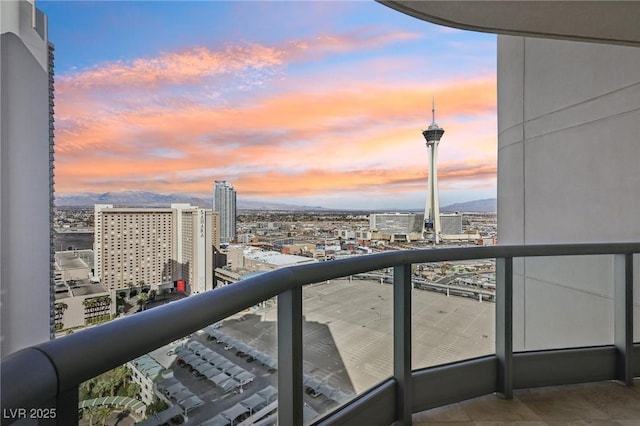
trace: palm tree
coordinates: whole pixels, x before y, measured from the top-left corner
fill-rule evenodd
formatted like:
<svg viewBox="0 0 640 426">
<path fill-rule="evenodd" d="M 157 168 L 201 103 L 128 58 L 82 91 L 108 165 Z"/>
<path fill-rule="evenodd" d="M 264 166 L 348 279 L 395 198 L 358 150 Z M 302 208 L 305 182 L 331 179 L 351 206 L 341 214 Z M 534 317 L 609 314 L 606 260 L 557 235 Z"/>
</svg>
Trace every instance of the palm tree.
<svg viewBox="0 0 640 426">
<path fill-rule="evenodd" d="M 127 379 L 131 374 L 131 372 L 128 368 L 124 366 L 119 366 L 121 367 L 118 367 L 113 370 L 114 374 L 115 377 L 119 384 L 124 384 Z"/>
<path fill-rule="evenodd" d="M 57 314 L 59 310 L 60 311 L 63 312 L 64 310 L 68 309 L 68 305 L 66 303 L 60 302 L 56 302 L 54 306 L 55 306 L 55 310 Z"/>
<path fill-rule="evenodd" d="M 89 426 L 93 426 L 94 417 L 98 414 L 98 407 L 96 406 L 89 406 L 83 409 L 83 417 L 86 417 L 89 423 Z"/>
<path fill-rule="evenodd" d="M 140 293 L 139 297 L 136 303 L 141 307 L 141 310 L 144 310 L 144 307 L 148 298 L 147 294 L 143 293 Z"/>
<path fill-rule="evenodd" d="M 92 377 L 92 379 L 86 381 L 81 384 L 80 389 L 80 395 L 79 399 L 81 400 L 90 399 L 94 388 L 96 383 L 96 379 Z"/>
<path fill-rule="evenodd" d="M 106 386 L 108 387 L 109 391 L 109 395 L 113 397 L 115 393 L 115 391 L 120 385 L 114 373 L 107 375 L 107 377 L 105 377 Z"/>
<path fill-rule="evenodd" d="M 97 378 L 97 381 L 93 389 L 93 392 L 94 396 L 99 397 L 103 397 L 106 393 L 110 391 L 111 387 L 110 382 L 103 377 L 101 376 Z"/>
<path fill-rule="evenodd" d="M 129 383 L 126 389 L 126 396 L 127 396 L 131 398 L 136 398 L 136 396 L 140 393 L 141 389 L 140 385 L 136 383 Z"/>
<path fill-rule="evenodd" d="M 105 426 L 108 419 L 112 412 L 111 408 L 107 406 L 101 406 L 97 409 L 96 416 L 96 420 L 102 422 L 102 426 Z"/>
</svg>

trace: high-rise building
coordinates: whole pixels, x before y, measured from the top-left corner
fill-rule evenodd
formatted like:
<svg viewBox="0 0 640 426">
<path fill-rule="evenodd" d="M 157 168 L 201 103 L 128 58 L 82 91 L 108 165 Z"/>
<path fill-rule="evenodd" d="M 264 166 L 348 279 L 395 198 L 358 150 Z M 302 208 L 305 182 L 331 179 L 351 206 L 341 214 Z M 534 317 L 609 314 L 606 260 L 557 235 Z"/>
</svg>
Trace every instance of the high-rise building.
<svg viewBox="0 0 640 426">
<path fill-rule="evenodd" d="M 213 249 L 219 245 L 219 225 L 218 214 L 208 209 L 203 209 L 186 204 L 172 204 L 170 208 L 115 208 L 111 205 L 95 205 L 94 263 L 95 269 L 94 275 L 107 290 L 118 290 L 146 286 L 155 289 L 172 288 L 175 280 L 181 279 L 185 281 L 187 293 L 199 293 L 213 288 Z"/>
<path fill-rule="evenodd" d="M 213 289 L 214 279 L 213 272 L 215 268 L 213 264 L 214 257 L 213 253 L 214 247 L 219 247 L 219 214 L 208 209 L 204 209 L 182 204 L 172 204 L 172 208 L 177 211 L 178 236 L 177 240 L 177 257 L 179 264 L 178 278 L 185 280 L 189 293 L 198 293 Z"/>
<path fill-rule="evenodd" d="M 175 209 L 165 208 L 115 208 L 111 205 L 95 205 L 94 263 L 95 269 L 94 274 L 108 290 L 118 290 L 133 287 L 150 286 L 154 288 L 173 284 L 177 255 Z"/>
<path fill-rule="evenodd" d="M 220 219 L 220 243 L 230 243 L 236 240 L 236 192 L 231 184 L 226 181 L 215 181 L 213 191 L 213 210 L 219 213 Z"/>
<path fill-rule="evenodd" d="M 440 219 L 438 186 L 437 171 L 437 158 L 439 141 L 444 133 L 444 129 L 440 128 L 435 122 L 435 102 L 432 108 L 432 123 L 427 129 L 422 132 L 425 139 L 428 151 L 429 161 L 428 193 L 426 202 L 422 232 L 423 239 L 429 234 L 431 234 L 431 239 L 435 245 L 440 241 L 442 232 Z"/>
<path fill-rule="evenodd" d="M 0 268 L 1 306 L 1 334 L 0 355 L 3 357 L 22 348 L 51 339 L 54 328 L 53 303 L 54 299 L 52 266 L 54 262 L 54 253 L 51 241 L 52 226 L 54 153 L 53 98 L 53 45 L 48 41 L 47 18 L 35 5 L 33 1 L 0 1 L 0 109 L 2 113 L 0 140 L 0 181 L 2 187 L 0 201 L 0 250 L 2 254 Z"/>
</svg>

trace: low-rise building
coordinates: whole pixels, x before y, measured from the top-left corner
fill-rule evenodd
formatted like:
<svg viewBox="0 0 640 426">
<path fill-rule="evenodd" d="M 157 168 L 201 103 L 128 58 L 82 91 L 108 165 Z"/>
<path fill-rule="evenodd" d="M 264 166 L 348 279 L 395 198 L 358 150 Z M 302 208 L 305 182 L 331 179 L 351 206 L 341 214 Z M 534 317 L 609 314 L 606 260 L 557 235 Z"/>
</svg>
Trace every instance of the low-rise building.
<svg viewBox="0 0 640 426">
<path fill-rule="evenodd" d="M 115 292 L 108 290 L 99 283 L 90 279 L 93 263 L 93 254 L 91 250 L 80 250 L 76 251 L 55 252 L 54 274 L 55 278 L 55 300 L 53 309 L 54 327 L 57 332 L 99 323 L 112 319 L 116 311 Z"/>
<path fill-rule="evenodd" d="M 140 386 L 140 400 L 146 405 L 152 404 L 157 397 L 167 400 L 158 393 L 157 394 L 156 383 L 160 380 L 173 377 L 173 371 L 170 369 L 166 369 L 153 358 L 150 355 L 146 354 L 127 363 L 132 372 L 132 381 Z"/>
</svg>

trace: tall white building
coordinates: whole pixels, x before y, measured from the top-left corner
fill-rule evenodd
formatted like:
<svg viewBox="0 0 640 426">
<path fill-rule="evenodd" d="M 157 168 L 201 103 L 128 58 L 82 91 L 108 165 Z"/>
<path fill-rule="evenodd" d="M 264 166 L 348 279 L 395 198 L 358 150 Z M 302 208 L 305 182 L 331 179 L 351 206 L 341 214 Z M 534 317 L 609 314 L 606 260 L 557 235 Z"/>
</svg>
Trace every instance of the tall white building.
<svg viewBox="0 0 640 426">
<path fill-rule="evenodd" d="M 219 235 L 219 214 L 208 209 L 204 209 L 182 204 L 172 204 L 172 208 L 176 210 L 177 214 L 176 220 L 178 233 L 177 244 L 177 258 L 179 262 L 178 278 L 186 281 L 188 293 L 198 293 L 213 289 L 214 282 L 213 247 L 219 247 L 220 242 Z"/>
<path fill-rule="evenodd" d="M 230 243 L 236 240 L 236 192 L 231 184 L 226 181 L 215 181 L 213 191 L 213 210 L 219 213 L 220 217 L 220 243 Z"/>
<path fill-rule="evenodd" d="M 53 275 L 54 251 L 51 243 L 52 223 L 54 161 L 53 92 L 53 46 L 48 39 L 47 17 L 35 5 L 33 1 L 0 1 L 0 105 L 1 115 L 0 148 L 0 250 L 1 324 L 0 355 L 3 357 L 22 348 L 48 340 L 52 337 L 54 328 L 53 301 Z"/>
</svg>

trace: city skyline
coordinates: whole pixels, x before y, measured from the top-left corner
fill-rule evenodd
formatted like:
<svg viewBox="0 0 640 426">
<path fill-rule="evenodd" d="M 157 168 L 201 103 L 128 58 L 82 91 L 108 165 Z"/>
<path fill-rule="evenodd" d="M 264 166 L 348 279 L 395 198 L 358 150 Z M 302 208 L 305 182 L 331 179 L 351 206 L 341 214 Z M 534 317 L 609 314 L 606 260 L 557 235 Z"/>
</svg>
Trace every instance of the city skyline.
<svg viewBox="0 0 640 426">
<path fill-rule="evenodd" d="M 231 180 L 241 198 L 302 205 L 319 205 L 329 208 L 399 208 L 423 205 L 426 197 L 427 169 L 421 132 L 430 123 L 431 97 L 438 98 L 438 122 L 447 129 L 447 143 L 440 153 L 439 174 L 442 204 L 496 197 L 495 36 L 440 28 L 396 13 L 382 5 L 368 2 L 306 2 L 302 3 L 242 2 L 37 2 L 49 18 L 50 38 L 56 47 L 56 193 L 63 194 L 133 190 L 206 196 L 213 180 Z M 234 25 L 234 18 L 243 18 L 243 25 Z"/>
</svg>

